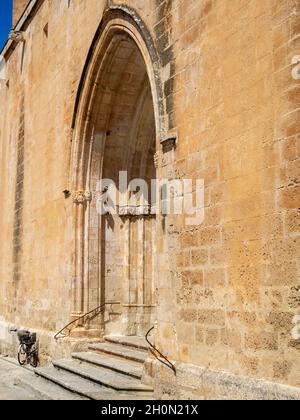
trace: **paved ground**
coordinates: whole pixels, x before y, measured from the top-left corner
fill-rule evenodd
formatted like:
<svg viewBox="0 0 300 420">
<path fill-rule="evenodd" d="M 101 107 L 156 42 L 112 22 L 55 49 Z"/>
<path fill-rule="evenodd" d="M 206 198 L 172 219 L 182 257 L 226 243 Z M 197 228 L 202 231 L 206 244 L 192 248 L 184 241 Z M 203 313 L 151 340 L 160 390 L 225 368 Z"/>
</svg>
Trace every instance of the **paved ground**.
<svg viewBox="0 0 300 420">
<path fill-rule="evenodd" d="M 15 384 L 15 379 L 18 375 L 23 373 L 23 369 L 8 362 L 4 361 L 0 359 L 0 400 L 35 400 L 34 395 Z"/>
</svg>

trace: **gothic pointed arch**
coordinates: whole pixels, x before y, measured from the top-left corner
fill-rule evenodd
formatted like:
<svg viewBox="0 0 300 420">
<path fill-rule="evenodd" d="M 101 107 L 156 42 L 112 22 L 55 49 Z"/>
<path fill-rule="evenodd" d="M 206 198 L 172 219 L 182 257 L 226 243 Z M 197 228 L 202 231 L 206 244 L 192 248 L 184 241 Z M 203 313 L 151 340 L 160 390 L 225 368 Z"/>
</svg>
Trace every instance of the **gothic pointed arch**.
<svg viewBox="0 0 300 420">
<path fill-rule="evenodd" d="M 166 134 L 163 91 L 160 79 L 160 63 L 150 33 L 135 12 L 122 6 L 108 8 L 94 38 L 88 55 L 79 86 L 73 117 L 73 134 L 70 181 L 74 204 L 74 240 L 72 294 L 73 304 L 73 318 L 77 317 L 107 300 L 123 303 L 122 317 L 129 319 L 137 318 L 128 328 L 127 333 L 136 333 L 135 323 L 147 324 L 152 315 L 151 308 L 155 306 L 154 254 L 155 220 L 141 218 L 129 221 L 119 217 L 115 220 L 98 217 L 94 194 L 97 182 L 101 178 L 109 178 L 116 181 L 120 171 L 127 171 L 130 178 L 143 177 L 149 185 L 152 178 L 157 176 L 153 158 Z M 125 249 L 119 248 L 124 243 Z M 92 324 L 91 329 L 98 327 Z"/>
</svg>

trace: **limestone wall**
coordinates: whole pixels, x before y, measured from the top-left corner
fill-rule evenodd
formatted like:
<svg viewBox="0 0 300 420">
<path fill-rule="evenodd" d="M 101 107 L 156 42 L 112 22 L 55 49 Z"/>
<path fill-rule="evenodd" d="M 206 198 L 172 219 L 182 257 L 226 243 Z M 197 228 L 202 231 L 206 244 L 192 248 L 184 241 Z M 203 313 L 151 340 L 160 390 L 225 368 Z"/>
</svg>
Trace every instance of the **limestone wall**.
<svg viewBox="0 0 300 420">
<path fill-rule="evenodd" d="M 205 220 L 201 226 L 186 227 L 184 216 L 168 217 L 157 238 L 158 262 L 157 272 L 158 308 L 157 345 L 169 358 L 182 366 L 189 364 L 245 377 L 300 387 L 300 341 L 292 335 L 294 317 L 300 314 L 299 245 L 299 139 L 300 135 L 299 94 L 300 80 L 292 75 L 294 57 L 300 55 L 300 0 L 145 0 L 110 1 L 128 5 L 139 14 L 151 33 L 161 61 L 160 74 L 164 89 L 168 129 L 178 135 L 176 152 L 164 153 L 158 150 L 161 174 L 167 177 L 203 178 L 205 182 Z M 25 32 L 26 44 L 19 43 L 7 58 L 8 82 L 0 91 L 0 232 L 0 292 L 1 340 L 5 340 L 3 322 L 54 332 L 68 322 L 71 310 L 72 264 L 72 200 L 66 200 L 62 192 L 69 186 L 72 117 L 78 86 L 88 51 L 106 6 L 105 0 L 50 0 L 43 3 Z M 158 396 L 172 390 L 176 380 L 168 375 L 166 381 L 161 370 L 154 370 Z"/>
<path fill-rule="evenodd" d="M 22 15 L 25 9 L 29 2 L 29 0 L 13 0 L 13 20 L 12 24 L 14 27 Z"/>
<path fill-rule="evenodd" d="M 178 144 L 173 171 L 182 177 L 205 178 L 205 222 L 201 227 L 186 228 L 182 219 L 175 217 L 169 224 L 168 249 L 163 242 L 160 249 L 165 252 L 166 270 L 160 274 L 159 347 L 166 350 L 172 359 L 218 370 L 299 386 L 299 340 L 292 336 L 294 315 L 299 315 L 299 116 L 299 81 L 292 77 L 292 59 L 300 51 L 299 23 L 300 1 L 234 1 L 168 2 L 169 8 L 164 7 L 159 28 L 160 34 L 171 45 L 168 55 L 172 54 L 173 94 L 169 96 L 170 115 L 178 132 Z"/>
</svg>

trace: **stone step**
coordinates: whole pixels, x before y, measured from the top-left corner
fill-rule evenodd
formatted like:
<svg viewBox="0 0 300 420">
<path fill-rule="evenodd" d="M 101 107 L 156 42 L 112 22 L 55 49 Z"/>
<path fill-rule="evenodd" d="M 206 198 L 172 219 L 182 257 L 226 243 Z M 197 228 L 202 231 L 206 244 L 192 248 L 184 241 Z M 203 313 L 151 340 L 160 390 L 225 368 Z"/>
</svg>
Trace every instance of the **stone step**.
<svg viewBox="0 0 300 420">
<path fill-rule="evenodd" d="M 72 357 L 77 360 L 100 367 L 132 377 L 140 380 L 142 378 L 143 370 L 143 366 L 139 363 L 131 361 L 127 361 L 108 356 L 104 354 L 102 355 L 90 352 L 81 352 L 79 353 L 73 353 Z"/>
<path fill-rule="evenodd" d="M 117 357 L 137 362 L 144 364 L 148 356 L 148 353 L 144 351 L 132 349 L 133 348 L 128 348 L 124 346 L 110 343 L 102 343 L 98 344 L 89 344 L 89 350 L 95 351 L 99 353 L 103 353 L 111 355 Z"/>
<path fill-rule="evenodd" d="M 144 337 L 130 336 L 105 336 L 104 338 L 106 342 L 121 345 L 128 347 L 133 348 L 144 351 L 148 351 L 149 346 L 145 338 Z"/>
<path fill-rule="evenodd" d="M 139 393 L 137 392 L 149 393 L 153 393 L 153 388 L 143 384 L 138 380 L 129 377 L 116 372 L 112 372 L 107 369 L 99 367 L 95 367 L 82 363 L 77 362 L 74 360 L 62 360 L 53 362 L 53 366 L 59 369 L 72 373 L 92 382 L 114 390 L 128 393 L 131 392 Z"/>
<path fill-rule="evenodd" d="M 105 387 L 90 381 L 66 371 L 57 369 L 53 365 L 52 367 L 40 368 L 35 371 L 36 375 L 59 386 L 63 389 L 82 397 L 91 400 L 105 401 L 106 400 L 145 400 L 152 399 L 152 395 L 148 393 L 144 396 L 142 393 L 134 394 L 121 393 Z"/>
<path fill-rule="evenodd" d="M 56 400 L 60 401 L 65 400 L 89 400 L 89 398 L 81 396 L 66 389 L 54 383 L 37 376 L 33 373 L 27 373 L 18 376 L 15 380 L 16 384 L 29 391 L 35 396 L 37 400 Z"/>
</svg>

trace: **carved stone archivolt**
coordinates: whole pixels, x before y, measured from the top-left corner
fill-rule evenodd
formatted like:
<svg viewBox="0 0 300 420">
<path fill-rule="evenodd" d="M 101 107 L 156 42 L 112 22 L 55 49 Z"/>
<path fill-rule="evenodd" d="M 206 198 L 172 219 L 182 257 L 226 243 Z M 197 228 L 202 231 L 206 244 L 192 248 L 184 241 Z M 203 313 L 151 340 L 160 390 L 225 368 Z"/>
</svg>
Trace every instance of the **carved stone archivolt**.
<svg viewBox="0 0 300 420">
<path fill-rule="evenodd" d="M 78 191 L 73 194 L 73 200 L 74 204 L 81 205 L 79 204 L 84 204 L 91 201 L 92 199 L 92 192 L 86 191 Z"/>
</svg>

